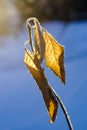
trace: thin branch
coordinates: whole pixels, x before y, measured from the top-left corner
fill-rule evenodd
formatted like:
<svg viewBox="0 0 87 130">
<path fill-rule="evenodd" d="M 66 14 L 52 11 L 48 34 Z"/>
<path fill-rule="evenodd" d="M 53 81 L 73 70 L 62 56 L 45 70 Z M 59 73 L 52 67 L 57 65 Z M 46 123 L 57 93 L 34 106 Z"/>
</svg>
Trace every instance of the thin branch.
<svg viewBox="0 0 87 130">
<path fill-rule="evenodd" d="M 58 94 L 56 94 L 56 97 L 61 107 L 67 121 L 69 129 L 72 130 L 74 130 L 69 116 L 65 106 L 64 105 Z"/>
</svg>

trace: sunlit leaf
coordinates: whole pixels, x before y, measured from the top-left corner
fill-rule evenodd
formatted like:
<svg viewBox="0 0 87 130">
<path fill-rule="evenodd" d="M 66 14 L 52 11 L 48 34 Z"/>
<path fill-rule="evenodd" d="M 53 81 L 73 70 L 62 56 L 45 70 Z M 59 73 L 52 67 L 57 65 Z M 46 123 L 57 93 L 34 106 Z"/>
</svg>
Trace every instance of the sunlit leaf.
<svg viewBox="0 0 87 130">
<path fill-rule="evenodd" d="M 49 114 L 49 116 L 52 118 L 48 121 L 51 123 L 55 120 L 55 118 L 57 111 L 58 104 L 54 102 L 54 101 L 50 99 Z"/>
<path fill-rule="evenodd" d="M 34 34 L 35 46 L 35 52 L 36 56 L 41 63 L 43 59 L 44 58 L 45 48 L 45 43 L 42 33 L 41 27 L 39 22 L 38 21 L 38 20 L 33 21 L 35 22 Z"/>
<path fill-rule="evenodd" d="M 44 30 L 43 34 L 45 42 L 45 52 L 46 66 L 48 66 L 61 80 L 65 85 L 65 77 L 64 62 L 64 47 L 57 42 L 52 36 L 52 35 L 48 33 L 48 32 Z"/>
<path fill-rule="evenodd" d="M 56 117 L 58 106 L 58 100 L 56 98 L 54 90 L 50 86 L 48 83 L 48 82 L 44 74 L 44 72 L 40 65 L 37 65 L 37 61 L 34 61 L 34 57 L 33 53 L 32 56 L 28 50 L 25 51 L 25 56 L 24 61 L 28 69 L 32 75 L 38 86 L 42 93 L 44 101 L 48 111 L 48 113 L 50 117 L 50 122 L 54 122 L 54 121 Z"/>
<path fill-rule="evenodd" d="M 29 33 L 29 41 L 31 48 L 31 53 L 25 46 L 25 54 L 24 61 L 28 69 L 33 77 L 39 88 L 42 94 L 46 107 L 48 111 L 49 117 L 50 115 L 50 120 L 49 122 L 51 123 L 55 121 L 57 113 L 58 105 L 60 102 L 58 97 L 57 96 L 57 95 L 51 86 L 50 86 L 44 73 L 44 71 L 41 65 L 44 58 L 45 58 L 46 62 L 46 66 L 47 66 L 60 78 L 63 83 L 65 83 L 65 78 L 64 61 L 64 47 L 58 43 L 56 41 L 48 32 L 41 27 L 39 21 L 35 18 L 29 18 L 27 21 L 27 25 Z M 32 34 L 34 35 L 32 39 Z M 33 43 L 34 40 L 34 45 Z M 33 30 L 33 34 L 32 32 Z M 32 23 L 34 24 L 31 24 Z"/>
<path fill-rule="evenodd" d="M 32 76 L 36 79 L 41 79 L 41 75 L 42 77 L 39 67 L 39 65 L 37 69 L 37 65 L 38 65 L 37 61 L 35 61 L 36 63 L 35 65 L 34 60 L 34 55 L 32 54 L 27 50 L 26 52 L 25 50 L 25 56 L 24 61 L 27 66 L 28 70 L 31 72 Z M 38 73 L 37 74 L 37 72 L 38 72 Z"/>
</svg>

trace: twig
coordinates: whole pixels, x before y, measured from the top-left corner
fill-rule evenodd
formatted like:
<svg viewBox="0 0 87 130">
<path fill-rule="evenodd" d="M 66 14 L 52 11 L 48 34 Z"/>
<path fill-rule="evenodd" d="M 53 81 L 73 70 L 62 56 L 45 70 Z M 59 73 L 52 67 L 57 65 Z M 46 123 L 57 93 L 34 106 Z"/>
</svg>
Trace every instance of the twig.
<svg viewBox="0 0 87 130">
<path fill-rule="evenodd" d="M 61 107 L 66 119 L 70 130 L 74 130 L 69 116 L 65 106 L 64 105 L 58 94 L 55 95 Z"/>
</svg>

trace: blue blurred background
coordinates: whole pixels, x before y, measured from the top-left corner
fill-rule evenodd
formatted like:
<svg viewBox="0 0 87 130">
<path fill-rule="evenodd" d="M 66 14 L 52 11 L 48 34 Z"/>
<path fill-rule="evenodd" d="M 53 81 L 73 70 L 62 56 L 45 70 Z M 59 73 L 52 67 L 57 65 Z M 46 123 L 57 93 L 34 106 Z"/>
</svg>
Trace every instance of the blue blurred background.
<svg viewBox="0 0 87 130">
<path fill-rule="evenodd" d="M 27 18 L 33 16 L 37 17 L 41 21 L 41 25 L 49 31 L 53 35 L 58 42 L 65 46 L 65 58 L 66 80 L 66 85 L 64 86 L 61 82 L 49 69 L 45 67 L 46 75 L 50 83 L 55 90 L 60 96 L 64 103 L 70 116 L 73 126 L 75 130 L 87 130 L 87 92 L 87 62 L 87 8 L 87 4 L 86 0 L 75 0 L 77 1 L 71 0 L 65 0 L 67 1 L 61 0 L 37 0 L 37 2 L 34 0 L 23 0 L 19 1 L 15 0 L 0 0 L 0 130 L 37 130 L 35 129 L 42 130 L 69 130 L 63 113 L 60 107 L 59 108 L 56 121 L 52 124 L 48 123 L 49 117 L 46 110 L 45 106 L 43 102 L 42 96 L 39 90 L 32 77 L 26 68 L 23 61 L 24 57 L 24 43 L 28 38 L 28 32 L 25 23 Z"/>
</svg>

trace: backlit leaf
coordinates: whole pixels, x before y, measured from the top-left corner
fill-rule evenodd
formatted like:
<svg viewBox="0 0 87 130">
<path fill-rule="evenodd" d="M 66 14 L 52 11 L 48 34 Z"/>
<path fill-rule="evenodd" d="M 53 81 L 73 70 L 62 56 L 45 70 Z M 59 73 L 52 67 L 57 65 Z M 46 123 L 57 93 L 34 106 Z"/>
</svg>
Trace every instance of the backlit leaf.
<svg viewBox="0 0 87 130">
<path fill-rule="evenodd" d="M 65 85 L 65 77 L 64 62 L 64 47 L 58 43 L 57 42 L 52 36 L 52 35 L 48 33 L 48 32 L 44 30 L 43 34 L 45 42 L 45 52 L 46 66 L 48 66 L 61 80 Z"/>
<path fill-rule="evenodd" d="M 51 86 L 50 86 L 44 73 L 44 71 L 41 65 L 42 62 L 45 56 L 46 63 L 46 67 L 47 66 L 60 78 L 63 83 L 65 83 L 65 78 L 64 61 L 64 47 L 58 43 L 56 41 L 48 32 L 41 27 L 39 21 L 35 18 L 29 18 L 26 23 L 28 28 L 29 34 L 29 41 L 31 48 L 31 53 L 25 46 L 25 54 L 24 61 L 28 69 L 33 77 L 39 88 L 42 94 L 47 110 L 50 117 L 50 121 L 49 122 L 51 123 L 55 121 L 57 113 L 58 105 L 60 103 L 57 95 Z M 34 40 L 34 45 L 33 43 Z"/>
<path fill-rule="evenodd" d="M 38 86 L 42 93 L 44 101 L 48 111 L 48 113 L 50 117 L 50 121 L 51 123 L 54 122 L 54 121 L 56 117 L 58 106 L 58 100 L 56 99 L 56 95 L 54 91 L 50 85 L 49 85 L 47 80 L 44 74 L 44 72 L 41 66 L 36 64 L 38 63 L 35 61 L 34 60 L 34 55 L 32 54 L 27 50 L 25 50 L 25 54 L 24 61 L 28 69 L 32 75 Z"/>
<path fill-rule="evenodd" d="M 42 61 L 44 57 L 45 49 L 45 43 L 42 33 L 41 27 L 39 22 L 37 21 L 39 20 L 35 20 L 34 22 L 35 24 L 34 33 L 35 47 L 35 54 L 39 61 L 39 62 L 43 62 Z"/>
<path fill-rule="evenodd" d="M 55 117 L 57 104 L 55 104 L 55 102 L 50 99 L 49 111 L 49 115 L 51 118 L 49 122 L 52 123 L 54 121 Z M 54 113 L 55 111 L 55 115 Z M 54 116 L 53 117 L 53 115 L 54 115 Z"/>
</svg>

